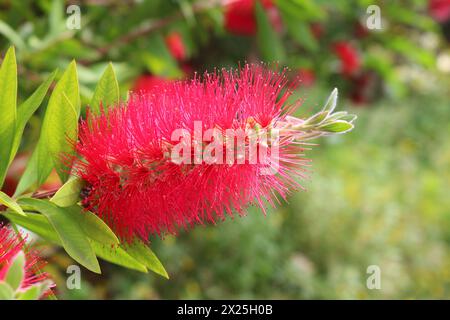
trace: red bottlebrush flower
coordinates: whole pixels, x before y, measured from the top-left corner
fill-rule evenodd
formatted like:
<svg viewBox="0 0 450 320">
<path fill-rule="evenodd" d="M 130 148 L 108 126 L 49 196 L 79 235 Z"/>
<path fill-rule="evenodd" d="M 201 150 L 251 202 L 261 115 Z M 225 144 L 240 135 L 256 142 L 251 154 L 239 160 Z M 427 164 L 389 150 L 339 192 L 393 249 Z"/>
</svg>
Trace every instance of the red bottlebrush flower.
<svg viewBox="0 0 450 320">
<path fill-rule="evenodd" d="M 25 239 L 20 237 L 12 230 L 1 224 L 0 225 L 0 281 L 4 280 L 5 277 L 13 260 L 20 251 L 24 251 L 26 259 L 25 266 L 25 274 L 24 279 L 20 287 L 20 290 L 24 290 L 35 284 L 49 279 L 49 275 L 41 270 L 45 265 L 44 261 L 40 259 L 38 252 L 30 249 L 26 244 Z"/>
<path fill-rule="evenodd" d="M 450 0 L 429 0 L 428 5 L 428 10 L 430 15 L 437 21 L 443 23 L 449 20 L 450 18 Z"/>
<path fill-rule="evenodd" d="M 132 91 L 138 93 L 149 93 L 155 90 L 157 90 L 165 86 L 172 81 L 172 80 L 157 76 L 151 75 L 141 75 L 135 82 Z"/>
<path fill-rule="evenodd" d="M 256 205 L 265 210 L 265 204 L 273 205 L 288 194 L 290 189 L 302 188 L 296 179 L 306 176 L 304 166 L 309 163 L 302 155 L 303 149 L 299 142 L 294 142 L 295 134 L 291 126 L 303 121 L 290 116 L 298 104 L 284 105 L 291 92 L 285 90 L 287 82 L 284 75 L 255 66 L 246 66 L 242 69 L 211 74 L 205 74 L 203 80 L 198 78 L 187 81 L 178 81 L 165 86 L 162 90 L 145 95 L 132 95 L 128 102 L 97 116 L 90 114 L 80 126 L 79 141 L 76 148 L 80 160 L 76 161 L 74 166 L 76 174 L 86 181 L 89 191 L 84 202 L 85 206 L 105 220 L 122 239 L 130 240 L 136 235 L 147 241 L 150 234 L 176 233 L 179 228 L 221 220 L 236 213 L 242 215 L 250 204 Z M 199 147 L 207 150 L 213 143 L 219 143 L 214 155 L 223 160 L 228 147 L 224 141 L 235 141 L 226 136 L 228 128 L 246 133 L 251 132 L 257 136 L 256 150 L 268 151 L 271 159 L 268 163 L 259 159 L 253 162 L 248 160 L 249 148 L 245 145 L 243 158 L 233 152 L 231 160 L 209 162 L 201 154 L 199 161 L 195 155 L 192 164 L 190 153 L 187 162 L 178 162 L 171 156 L 182 140 L 188 148 L 183 150 L 183 156 Z M 281 129 L 279 143 L 260 141 L 260 134 L 271 129 Z M 209 128 L 225 135 L 225 139 L 205 137 Z M 266 169 L 276 169 L 277 174 L 267 174 Z M 184 133 L 174 139 L 173 134 L 180 130 Z M 277 153 L 270 148 L 278 146 Z M 245 138 L 246 144 L 250 140 L 250 135 Z M 205 134 L 198 136 L 199 129 Z M 184 142 L 188 136 L 192 141 Z"/>
<path fill-rule="evenodd" d="M 180 33 L 176 32 L 171 32 L 165 39 L 166 44 L 171 54 L 175 59 L 179 61 L 183 61 L 186 57 L 186 52 L 184 44 L 183 39 Z"/>
<path fill-rule="evenodd" d="M 230 0 L 226 1 L 225 10 L 225 29 L 231 33 L 238 35 L 254 35 L 256 32 L 255 4 L 257 0 Z M 277 32 L 280 32 L 282 28 L 282 23 L 280 15 L 272 0 L 262 0 L 261 2 L 267 14 L 269 19 Z"/>
<path fill-rule="evenodd" d="M 339 59 L 341 63 L 341 71 L 345 76 L 349 76 L 353 74 L 358 71 L 361 65 L 360 57 L 357 51 L 350 43 L 345 41 L 334 43 L 333 47 L 335 52 Z"/>
</svg>

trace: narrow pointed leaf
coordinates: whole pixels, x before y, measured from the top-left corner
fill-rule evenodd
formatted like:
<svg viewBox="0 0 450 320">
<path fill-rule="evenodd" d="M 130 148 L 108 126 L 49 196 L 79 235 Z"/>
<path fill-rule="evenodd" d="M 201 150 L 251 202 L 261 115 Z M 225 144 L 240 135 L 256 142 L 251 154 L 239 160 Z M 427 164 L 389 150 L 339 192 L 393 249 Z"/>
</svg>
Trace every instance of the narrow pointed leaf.
<svg viewBox="0 0 450 320">
<path fill-rule="evenodd" d="M 46 179 L 50 173 L 52 168 L 55 167 L 63 183 L 68 176 L 67 170 L 62 163 L 61 158 L 64 153 L 67 157 L 72 151 L 72 147 L 69 141 L 75 141 L 77 136 L 78 119 L 80 111 L 80 103 L 78 79 L 75 62 L 73 60 L 57 84 L 50 98 L 42 126 L 41 135 L 38 145 L 39 150 L 37 159 L 38 163 L 38 185 L 42 184 Z"/>
<path fill-rule="evenodd" d="M 7 219 L 49 241 L 59 245 L 63 245 L 58 235 L 48 220 L 44 215 L 38 214 L 26 213 L 25 217 L 11 211 L 3 212 Z M 97 256 L 102 259 L 111 263 L 115 264 L 134 270 L 146 273 L 147 269 L 144 265 L 131 256 L 122 248 L 116 245 L 112 246 L 103 244 L 91 239 L 90 238 L 90 243 Z"/>
<path fill-rule="evenodd" d="M 33 186 L 37 187 L 45 182 L 54 167 L 57 167 L 58 173 L 64 182 L 68 176 L 67 169 L 62 164 L 61 160 L 64 152 L 68 157 L 71 151 L 70 139 L 76 139 L 79 113 L 80 100 L 77 75 L 75 62 L 72 62 L 62 76 L 56 85 L 50 98 L 43 121 L 40 138 L 27 165 L 26 169 L 20 180 L 15 192 L 14 196 L 18 196 Z"/>
<path fill-rule="evenodd" d="M 335 88 L 330 95 L 322 111 L 328 111 L 331 115 L 337 104 L 338 92 L 337 88 Z"/>
<path fill-rule="evenodd" d="M 25 215 L 21 207 L 17 204 L 15 200 L 11 198 L 7 195 L 1 191 L 0 192 L 0 203 L 15 211 L 17 213 L 21 215 Z"/>
<path fill-rule="evenodd" d="M 4 282 L 0 282 L 0 300 L 12 300 L 14 296 L 14 292 L 13 290 L 8 284 Z"/>
<path fill-rule="evenodd" d="M 22 291 L 18 294 L 17 295 L 16 299 L 19 300 L 36 300 L 38 299 L 52 287 L 52 281 L 47 280 L 33 285 L 27 288 L 26 290 Z"/>
<path fill-rule="evenodd" d="M 160 261 L 151 249 L 140 240 L 135 240 L 133 244 L 127 245 L 129 244 L 123 245 L 125 251 L 141 263 L 145 265 L 148 269 L 168 279 L 169 277 L 164 267 Z"/>
<path fill-rule="evenodd" d="M 319 130 L 327 132 L 336 133 L 344 133 L 350 131 L 354 127 L 352 124 L 345 121 L 338 120 L 331 123 L 325 124 L 319 127 Z"/>
<path fill-rule="evenodd" d="M 329 114 L 327 111 L 321 111 L 307 119 L 305 122 L 306 125 L 317 125 L 321 123 L 326 119 Z"/>
<path fill-rule="evenodd" d="M 25 127 L 27 123 L 42 102 L 45 96 L 57 73 L 56 69 L 36 90 L 29 98 L 20 105 L 17 110 L 17 119 L 16 128 L 12 150 L 10 158 L 10 162 L 12 161 L 19 147 L 22 135 Z"/>
<path fill-rule="evenodd" d="M 283 45 L 278 35 L 270 22 L 266 12 L 258 0 L 255 7 L 256 11 L 257 31 L 257 40 L 260 52 L 264 60 L 268 62 L 282 62 L 285 60 L 286 56 Z"/>
<path fill-rule="evenodd" d="M 36 300 L 40 297 L 41 291 L 41 286 L 40 284 L 36 284 L 31 286 L 24 291 L 19 293 L 16 298 L 18 300 Z"/>
<path fill-rule="evenodd" d="M 63 208 L 61 208 L 50 202 L 42 200 L 29 198 L 20 199 L 20 203 L 31 207 L 45 215 L 57 233 L 66 252 L 75 260 L 90 270 L 96 273 L 101 273 L 97 259 L 88 239 L 78 222 L 73 216 L 73 215 Z"/>
<path fill-rule="evenodd" d="M 84 185 L 84 181 L 76 177 L 75 178 L 69 179 L 55 194 L 50 201 L 54 203 L 60 207 L 69 207 L 76 204 L 80 199 L 80 193 Z"/>
<path fill-rule="evenodd" d="M 5 282 L 9 284 L 9 285 L 14 291 L 18 290 L 21 286 L 22 283 L 25 276 L 25 255 L 21 250 L 14 258 L 12 263 L 10 265 L 5 277 Z"/>
<path fill-rule="evenodd" d="M 68 212 L 76 219 L 83 230 L 87 236 L 91 239 L 96 241 L 100 243 L 111 247 L 119 244 L 119 240 L 114 233 L 105 222 L 93 213 L 89 211 L 83 211 L 82 207 L 75 205 L 68 208 Z"/>
<path fill-rule="evenodd" d="M 122 248 L 118 246 L 113 247 L 102 244 L 95 241 L 92 241 L 91 243 L 98 257 L 104 260 L 127 268 L 145 273 L 147 273 L 147 269 L 145 265 L 141 263 L 136 259 L 131 256 Z"/>
</svg>

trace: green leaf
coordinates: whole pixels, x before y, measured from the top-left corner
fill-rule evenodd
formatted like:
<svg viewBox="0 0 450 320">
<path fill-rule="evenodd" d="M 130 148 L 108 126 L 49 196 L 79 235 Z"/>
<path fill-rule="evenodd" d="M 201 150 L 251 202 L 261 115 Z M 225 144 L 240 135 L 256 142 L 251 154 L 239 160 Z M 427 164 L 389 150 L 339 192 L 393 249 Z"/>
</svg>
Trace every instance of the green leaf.
<svg viewBox="0 0 450 320">
<path fill-rule="evenodd" d="M 14 138 L 17 116 L 16 104 L 17 102 L 17 67 L 14 47 L 10 47 L 7 52 L 0 68 L 0 139 L 1 143 L 0 152 L 0 188 L 3 184 L 5 177 L 10 161 L 9 162 Z"/>
<path fill-rule="evenodd" d="M 64 1 L 60 0 L 53 0 L 51 4 L 51 7 L 48 15 L 49 21 L 49 35 L 52 36 L 56 36 L 63 31 L 64 31 L 64 13 L 65 9 L 64 5 Z"/>
<path fill-rule="evenodd" d="M 267 15 L 260 2 L 258 0 L 256 3 L 256 12 L 257 28 L 258 28 L 257 35 L 257 40 L 260 52 L 264 60 L 270 62 L 283 62 L 286 57 L 283 44 L 277 34 L 270 22 Z"/>
<path fill-rule="evenodd" d="M 329 114 L 331 114 L 335 108 L 337 103 L 338 93 L 338 92 L 337 88 L 334 88 L 327 101 L 322 111 L 328 111 Z"/>
<path fill-rule="evenodd" d="M 42 126 L 40 139 L 37 146 L 38 150 L 37 162 L 38 184 L 41 185 L 47 178 L 54 166 L 63 182 L 67 179 L 68 175 L 67 170 L 62 164 L 61 157 L 63 154 L 68 155 L 72 153 L 72 147 L 69 141 L 76 141 L 77 137 L 78 119 L 80 111 L 80 101 L 78 80 L 75 61 L 72 61 L 58 82 L 50 98 L 43 122 Z"/>
<path fill-rule="evenodd" d="M 5 281 L 9 284 L 11 288 L 15 291 L 19 289 L 23 281 L 25 274 L 25 254 L 21 251 L 19 251 L 15 257 L 8 270 L 5 277 Z"/>
<path fill-rule="evenodd" d="M 76 140 L 78 123 L 77 123 L 80 110 L 80 101 L 76 68 L 75 62 L 72 62 L 67 69 L 58 82 L 50 98 L 43 122 L 40 138 L 14 193 L 14 197 L 18 196 L 35 184 L 42 185 L 50 174 L 52 169 L 56 166 L 61 178 L 64 182 L 67 175 L 67 168 L 63 168 L 61 161 L 62 152 L 71 153 L 70 139 Z"/>
<path fill-rule="evenodd" d="M 139 262 L 134 258 L 129 255 L 123 248 L 117 246 L 113 247 L 102 244 L 95 241 L 92 241 L 91 243 L 98 257 L 104 260 L 127 268 L 145 273 L 147 273 L 147 269 L 145 265 Z"/>
<path fill-rule="evenodd" d="M 29 98 L 20 105 L 17 110 L 17 119 L 16 128 L 12 150 L 10 158 L 10 162 L 12 161 L 19 147 L 22 135 L 25 127 L 27 123 L 42 102 L 45 96 L 57 73 L 56 69 L 36 90 Z"/>
<path fill-rule="evenodd" d="M 13 290 L 8 284 L 4 282 L 0 282 L 0 300 L 12 300 L 14 296 L 14 292 Z"/>
<path fill-rule="evenodd" d="M 111 247 L 119 244 L 119 240 L 114 233 L 105 222 L 92 212 L 88 211 L 83 211 L 83 208 L 77 205 L 68 208 L 68 211 L 77 221 L 87 236 L 92 239 L 100 243 Z"/>
<path fill-rule="evenodd" d="M 354 126 L 350 123 L 340 120 L 338 120 L 331 123 L 328 123 L 321 126 L 320 125 L 318 129 L 322 131 L 336 133 L 344 133 L 349 131 L 352 130 Z"/>
<path fill-rule="evenodd" d="M 84 185 L 84 181 L 77 177 L 75 177 L 68 180 L 55 194 L 50 201 L 54 203 L 60 207 L 69 207 L 77 203 L 80 199 L 80 193 Z"/>
<path fill-rule="evenodd" d="M 25 215 L 21 207 L 17 204 L 15 200 L 11 198 L 7 195 L 1 191 L 0 192 L 0 203 L 10 208 L 20 215 Z"/>
<path fill-rule="evenodd" d="M 66 252 L 75 260 L 90 270 L 96 273 L 101 273 L 97 259 L 88 239 L 78 222 L 69 211 L 59 207 L 50 202 L 38 199 L 24 198 L 19 200 L 20 203 L 31 207 L 45 215 L 57 233 Z"/>
<path fill-rule="evenodd" d="M 167 47 L 163 38 L 160 34 L 156 34 L 147 38 L 146 40 L 149 50 L 146 50 L 139 53 L 141 58 L 149 71 L 153 74 L 156 75 L 169 78 L 174 78 L 182 76 L 183 74 L 179 68 L 177 63 L 170 53 Z"/>
<path fill-rule="evenodd" d="M 40 284 L 36 284 L 31 286 L 24 291 L 19 293 L 16 298 L 18 300 L 36 300 L 40 297 L 41 293 L 41 286 Z"/>
<path fill-rule="evenodd" d="M 105 110 L 109 107 L 114 105 L 119 102 L 119 87 L 112 63 L 109 64 L 99 81 L 95 89 L 90 105 L 94 113 L 100 113 L 100 105 L 102 105 Z"/>
<path fill-rule="evenodd" d="M 62 246 L 62 243 L 54 228 L 46 217 L 40 214 L 26 213 L 26 217 L 21 216 L 14 212 L 7 211 L 2 214 L 9 220 L 20 226 L 25 228 L 30 231 L 49 241 Z M 93 249 L 98 257 L 106 261 L 131 269 L 146 273 L 147 271 L 146 267 L 128 254 L 124 249 L 116 245 L 115 246 L 107 245 L 98 242 L 92 239 L 90 242 Z"/>
<path fill-rule="evenodd" d="M 36 300 L 40 298 L 45 292 L 51 288 L 52 284 L 52 282 L 48 280 L 32 285 L 25 290 L 18 293 L 16 297 L 17 300 Z"/>
<path fill-rule="evenodd" d="M 160 261 L 150 248 L 146 245 L 140 240 L 136 239 L 132 244 L 124 244 L 123 246 L 126 252 L 138 261 L 143 264 L 149 269 L 154 272 L 168 279 L 169 277 L 164 267 Z"/>
<path fill-rule="evenodd" d="M 318 43 L 311 31 L 308 23 L 304 20 L 300 19 L 287 10 L 284 10 L 284 7 L 280 7 L 281 12 L 283 21 L 286 26 L 289 33 L 296 42 L 300 45 L 306 49 L 314 52 L 318 51 L 319 47 Z"/>
<path fill-rule="evenodd" d="M 341 112 L 336 112 L 331 115 L 328 119 L 329 120 L 343 120 L 352 123 L 355 119 L 356 121 L 357 116 L 353 114 L 348 114 L 348 112 L 344 111 L 339 111 Z"/>
</svg>

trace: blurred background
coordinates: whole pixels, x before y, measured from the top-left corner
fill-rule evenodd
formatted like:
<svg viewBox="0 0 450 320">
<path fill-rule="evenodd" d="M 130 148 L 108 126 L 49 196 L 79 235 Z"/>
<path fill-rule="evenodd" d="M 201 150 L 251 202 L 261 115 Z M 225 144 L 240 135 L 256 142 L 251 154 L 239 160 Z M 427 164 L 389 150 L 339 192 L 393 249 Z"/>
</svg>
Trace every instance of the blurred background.
<svg viewBox="0 0 450 320">
<path fill-rule="evenodd" d="M 450 298 L 450 4 L 449 0 L 404 0 L 394 1 L 338 0 L 199 0 L 116 0 L 65 1 L 57 0 L 0 0 L 0 50 L 3 55 L 11 44 L 16 46 L 19 72 L 19 100 L 23 100 L 56 68 L 63 70 L 73 58 L 77 61 L 84 108 L 108 61 L 113 61 L 124 99 L 128 90 L 151 90 L 163 82 L 191 78 L 195 74 L 221 67 L 235 67 L 246 62 L 277 62 L 279 68 L 288 67 L 294 98 L 304 100 L 298 115 L 307 115 L 319 110 L 334 87 L 340 90 L 338 109 L 358 114 L 355 130 L 346 135 L 323 140 L 308 155 L 314 160 L 311 180 L 303 183 L 307 191 L 294 193 L 285 205 L 265 215 L 251 207 L 246 217 L 229 219 L 214 226 L 202 226 L 178 235 L 152 239 L 152 246 L 171 276 L 169 280 L 103 263 L 101 277 L 83 269 L 81 290 L 65 290 L 66 267 L 73 263 L 63 251 L 43 246 L 50 270 L 57 282 L 59 296 L 64 299 L 197 299 L 260 298 L 291 299 Z M 3 191 L 12 193 L 37 139 L 43 112 L 41 107 L 26 128 L 24 143 L 8 175 Z M 369 290 L 366 285 L 369 265 L 377 265 L 381 271 L 381 289 Z M 52 188 L 59 183 L 54 175 L 42 188 Z"/>
</svg>

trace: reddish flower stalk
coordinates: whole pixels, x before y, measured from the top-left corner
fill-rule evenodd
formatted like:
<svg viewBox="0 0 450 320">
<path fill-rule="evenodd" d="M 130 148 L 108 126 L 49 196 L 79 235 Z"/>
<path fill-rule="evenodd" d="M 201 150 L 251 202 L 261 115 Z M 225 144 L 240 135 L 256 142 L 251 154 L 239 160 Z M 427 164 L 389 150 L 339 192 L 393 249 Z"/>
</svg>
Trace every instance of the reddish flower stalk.
<svg viewBox="0 0 450 320">
<path fill-rule="evenodd" d="M 267 205 L 275 206 L 281 199 L 286 199 L 291 190 L 302 188 L 298 180 L 305 177 L 309 160 L 304 158 L 304 140 L 326 134 L 327 127 L 320 127 L 331 113 L 332 109 L 321 119 L 300 120 L 291 116 L 299 104 L 290 105 L 285 103 L 291 93 L 286 88 L 287 81 L 283 75 L 258 67 L 248 65 L 239 70 L 208 74 L 202 79 L 174 82 L 148 94 L 132 95 L 128 102 L 97 116 L 90 113 L 80 127 L 79 141 L 75 147 L 80 158 L 74 165 L 76 174 L 87 182 L 88 191 L 83 204 L 104 219 L 122 239 L 131 240 L 136 235 L 146 241 L 150 234 L 176 233 L 177 228 L 218 221 L 236 213 L 243 215 L 248 205 L 257 205 L 264 211 Z M 233 150 L 240 138 L 228 135 L 230 129 L 243 133 L 241 149 Z M 279 138 L 262 136 L 270 130 L 279 133 Z M 182 160 L 173 156 L 178 152 Z M 208 130 L 213 133 L 207 138 Z M 211 151 L 208 157 L 206 149 Z"/>
</svg>

